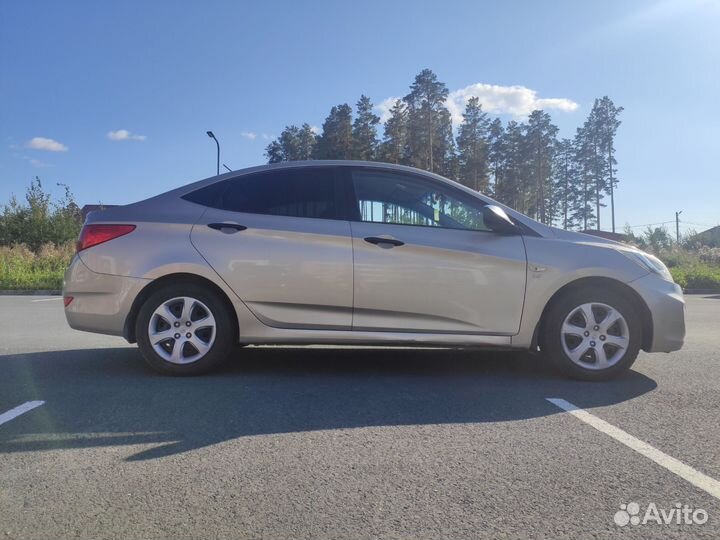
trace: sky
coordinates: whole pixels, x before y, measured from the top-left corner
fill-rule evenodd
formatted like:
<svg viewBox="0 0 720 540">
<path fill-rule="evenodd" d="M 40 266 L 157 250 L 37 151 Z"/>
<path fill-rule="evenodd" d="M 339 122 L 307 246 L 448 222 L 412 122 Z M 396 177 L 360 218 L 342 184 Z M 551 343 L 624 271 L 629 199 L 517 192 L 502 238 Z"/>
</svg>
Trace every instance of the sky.
<svg viewBox="0 0 720 540">
<path fill-rule="evenodd" d="M 600 1 L 338 1 L 124 1 L 120 2 L 0 0 L 0 205 L 14 193 L 21 197 L 35 175 L 54 196 L 62 195 L 61 182 L 69 185 L 79 203 L 126 204 L 215 174 L 216 147 L 204 132 L 212 129 L 221 143 L 221 161 L 234 169 L 265 163 L 264 147 L 289 124 L 321 125 L 333 104 L 356 102 L 362 92 L 371 97 L 381 115 L 390 98 L 405 95 L 417 72 L 431 68 L 451 91 L 448 107 L 456 118 L 468 98 L 476 94 L 487 111 L 504 119 L 522 120 L 534 108 L 545 108 L 559 127 L 561 136 L 571 137 L 588 115 L 594 99 L 607 95 L 624 108 L 616 141 L 620 185 L 616 193 L 616 226 L 671 222 L 681 209 L 682 229 L 701 230 L 720 223 L 720 111 L 720 0 Z M 609 208 L 602 212 L 602 228 L 610 226 Z"/>
</svg>

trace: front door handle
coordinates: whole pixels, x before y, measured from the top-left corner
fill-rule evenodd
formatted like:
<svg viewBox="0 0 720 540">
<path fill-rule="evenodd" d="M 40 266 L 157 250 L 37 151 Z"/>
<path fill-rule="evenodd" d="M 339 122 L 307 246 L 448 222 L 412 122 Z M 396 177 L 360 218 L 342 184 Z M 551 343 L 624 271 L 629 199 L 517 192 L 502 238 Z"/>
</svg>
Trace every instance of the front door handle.
<svg viewBox="0 0 720 540">
<path fill-rule="evenodd" d="M 363 239 L 369 243 L 377 245 L 382 244 L 386 244 L 392 246 L 401 246 L 405 243 L 396 239 L 391 238 L 375 237 L 367 237 Z"/>
<path fill-rule="evenodd" d="M 235 223 L 211 223 L 207 226 L 213 229 L 221 231 L 226 233 L 230 233 L 242 231 L 246 230 L 247 228 L 246 226 Z"/>
</svg>

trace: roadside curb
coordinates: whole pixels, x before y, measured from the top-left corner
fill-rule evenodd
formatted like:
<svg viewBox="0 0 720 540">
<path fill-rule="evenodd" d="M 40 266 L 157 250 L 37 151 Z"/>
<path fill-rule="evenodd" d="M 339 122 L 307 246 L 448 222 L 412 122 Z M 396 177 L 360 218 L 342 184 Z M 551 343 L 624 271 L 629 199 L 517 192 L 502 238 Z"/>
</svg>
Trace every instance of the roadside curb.
<svg viewBox="0 0 720 540">
<path fill-rule="evenodd" d="M 21 289 L 19 290 L 0 290 L 0 296 L 20 295 L 31 296 L 56 296 L 61 295 L 61 290 L 55 290 L 47 289 L 35 290 Z"/>
</svg>

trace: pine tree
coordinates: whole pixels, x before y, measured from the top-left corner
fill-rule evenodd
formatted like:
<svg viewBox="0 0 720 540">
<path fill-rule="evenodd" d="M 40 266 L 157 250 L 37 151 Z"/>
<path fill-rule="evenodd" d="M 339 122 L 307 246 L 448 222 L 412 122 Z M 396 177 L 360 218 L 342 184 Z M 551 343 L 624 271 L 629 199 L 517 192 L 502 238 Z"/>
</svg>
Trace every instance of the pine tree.
<svg viewBox="0 0 720 540">
<path fill-rule="evenodd" d="M 342 104 L 337 106 L 333 106 L 322 127 L 322 133 L 317 139 L 317 144 L 315 148 L 315 157 L 318 159 L 334 159 L 345 160 L 352 159 L 353 146 L 352 127 L 352 108 L 347 104 Z"/>
<path fill-rule="evenodd" d="M 594 194 L 594 183 L 596 166 L 595 159 L 594 143 L 589 121 L 586 121 L 583 127 L 577 129 L 574 140 L 575 154 L 575 162 L 577 169 L 577 184 L 578 198 L 571 215 L 572 220 L 582 225 L 582 230 L 587 230 L 596 221 L 596 214 L 593 208 Z"/>
<path fill-rule="evenodd" d="M 442 157 L 437 172 L 441 175 L 457 181 L 459 177 L 459 158 L 453 135 L 453 128 L 451 118 L 448 112 L 447 122 L 441 122 L 438 131 L 438 140 L 443 140 L 444 149 L 441 155 Z"/>
<path fill-rule="evenodd" d="M 283 161 L 285 154 L 284 149 L 281 143 L 279 138 L 272 141 L 266 146 L 265 153 L 269 163 L 275 163 Z"/>
<path fill-rule="evenodd" d="M 511 119 L 507 125 L 502 137 L 503 161 L 504 165 L 503 174 L 503 181 L 498 192 L 495 194 L 499 201 L 512 207 L 523 213 L 527 211 L 529 177 L 528 164 L 528 152 L 525 137 L 527 126 Z"/>
<path fill-rule="evenodd" d="M 408 142 L 408 112 L 407 107 L 402 100 L 397 100 L 390 111 L 390 116 L 385 124 L 383 141 L 380 146 L 380 156 L 382 161 L 399 164 L 407 164 Z"/>
<path fill-rule="evenodd" d="M 459 167 L 459 181 L 465 185 L 477 191 L 488 192 L 488 132 L 490 123 L 485 112 L 484 113 L 477 97 L 473 97 L 468 100 L 463 117 L 463 122 L 459 128 L 459 133 L 457 139 L 457 144 Z"/>
<path fill-rule="evenodd" d="M 312 159 L 316 142 L 316 137 L 310 125 L 306 123 L 299 127 L 294 125 L 288 126 L 282 131 L 280 136 L 266 147 L 265 153 L 269 163 L 274 163 L 284 161 L 290 161 L 307 160 Z"/>
<path fill-rule="evenodd" d="M 357 111 L 357 116 L 352 127 L 353 159 L 372 161 L 377 158 L 378 145 L 377 130 L 377 126 L 380 121 L 380 117 L 373 113 L 373 106 L 371 101 L 366 95 L 362 95 L 356 105 Z"/>
<path fill-rule="evenodd" d="M 619 117 L 620 113 L 624 110 L 623 107 L 616 107 L 613 102 L 607 95 L 596 102 L 598 116 L 598 132 L 600 151 L 606 161 L 604 168 L 606 172 L 607 176 L 604 183 L 610 195 L 611 205 L 612 232 L 615 232 L 614 191 L 618 183 L 614 144 L 614 139 L 618 128 L 621 124 Z"/>
<path fill-rule="evenodd" d="M 600 136 L 601 130 L 598 106 L 598 100 L 596 99 L 585 125 L 586 134 L 588 138 L 589 149 L 588 153 L 589 165 L 589 171 L 591 172 L 593 193 L 592 194 L 596 209 L 596 229 L 600 231 L 601 225 L 601 214 L 600 210 L 602 197 L 605 190 L 605 176 L 604 172 L 605 164 L 600 146 Z"/>
<path fill-rule="evenodd" d="M 553 216 L 546 211 L 552 203 L 552 163 L 558 129 L 551 121 L 550 115 L 540 110 L 534 110 L 529 117 L 525 141 L 529 172 L 532 177 L 525 194 L 528 214 L 542 223 L 547 224 L 551 222 Z"/>
<path fill-rule="evenodd" d="M 496 118 L 489 124 L 488 135 L 488 159 L 489 171 L 492 177 L 493 181 L 492 189 L 495 196 L 500 192 L 504 167 L 505 154 L 504 143 L 504 129 L 500 119 Z"/>
<path fill-rule="evenodd" d="M 409 158 L 412 165 L 433 172 L 442 172 L 451 168 L 452 155 L 453 151 L 452 124 L 450 114 L 444 105 L 449 93 L 444 83 L 438 81 L 436 76 L 430 69 L 424 69 L 416 77 L 410 88 L 410 92 L 404 99 L 408 107 L 408 138 Z"/>
<path fill-rule="evenodd" d="M 304 123 L 301 127 L 298 137 L 298 151 L 297 156 L 292 160 L 308 160 L 312 159 L 315 152 L 315 147 L 317 143 L 317 137 L 311 126 L 307 123 Z"/>
<path fill-rule="evenodd" d="M 554 187 L 554 206 L 556 211 L 552 214 L 559 217 L 560 225 L 566 230 L 573 226 L 571 211 L 577 200 L 577 170 L 575 160 L 575 149 L 572 140 L 565 138 L 557 143 L 554 155 L 553 169 Z"/>
</svg>

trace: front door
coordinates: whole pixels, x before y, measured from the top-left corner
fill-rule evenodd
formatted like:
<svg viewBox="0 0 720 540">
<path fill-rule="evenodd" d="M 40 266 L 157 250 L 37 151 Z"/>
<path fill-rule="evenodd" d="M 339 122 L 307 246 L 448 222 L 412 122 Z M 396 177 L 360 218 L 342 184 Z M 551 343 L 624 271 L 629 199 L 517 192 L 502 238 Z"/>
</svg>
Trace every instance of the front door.
<svg viewBox="0 0 720 540">
<path fill-rule="evenodd" d="M 505 236 L 494 233 L 484 226 L 480 208 L 485 202 L 449 185 L 426 177 L 388 172 L 370 168 L 352 169 L 352 186 L 359 215 L 351 224 L 354 254 L 354 304 L 353 329 L 404 332 L 444 332 L 513 335 L 519 330 L 524 299 L 526 275 L 526 256 L 522 236 Z"/>
</svg>

